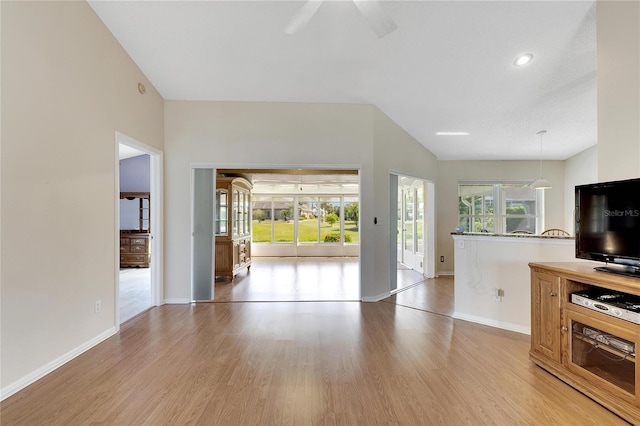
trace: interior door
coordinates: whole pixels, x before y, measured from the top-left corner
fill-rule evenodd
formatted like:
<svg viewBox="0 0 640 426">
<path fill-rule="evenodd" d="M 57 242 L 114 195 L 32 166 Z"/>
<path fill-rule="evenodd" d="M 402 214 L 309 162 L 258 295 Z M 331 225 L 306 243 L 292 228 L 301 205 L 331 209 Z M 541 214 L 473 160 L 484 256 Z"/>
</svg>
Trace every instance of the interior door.
<svg viewBox="0 0 640 426">
<path fill-rule="evenodd" d="M 213 300 L 214 294 L 214 272 L 213 253 L 215 241 L 214 228 L 214 196 L 215 192 L 214 181 L 214 169 L 194 169 L 193 180 L 193 243 L 192 300 L 201 301 Z"/>
</svg>

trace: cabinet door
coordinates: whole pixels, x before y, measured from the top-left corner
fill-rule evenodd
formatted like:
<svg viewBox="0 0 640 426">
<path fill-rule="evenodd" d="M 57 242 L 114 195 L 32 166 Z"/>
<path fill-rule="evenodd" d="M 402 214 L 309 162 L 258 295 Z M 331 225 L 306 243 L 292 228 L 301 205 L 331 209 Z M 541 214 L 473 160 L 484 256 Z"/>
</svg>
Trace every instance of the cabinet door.
<svg viewBox="0 0 640 426">
<path fill-rule="evenodd" d="M 218 235 L 227 235 L 228 217 L 228 191 L 225 189 L 216 189 L 216 204 L 215 209 L 216 213 L 215 234 Z"/>
<path fill-rule="evenodd" d="M 636 381 L 639 374 L 636 368 L 636 348 L 638 341 L 637 326 L 630 323 L 628 327 L 621 327 L 615 324 L 621 321 L 616 319 L 602 321 L 592 317 L 568 310 L 567 315 L 567 327 L 570 333 L 567 368 L 575 373 L 586 378 L 592 383 L 597 384 L 598 389 L 614 395 L 636 406 L 640 405 L 640 400 L 636 394 Z"/>
<path fill-rule="evenodd" d="M 560 288 L 560 277 L 547 273 L 532 271 L 532 350 L 549 358 L 557 362 L 561 362 L 561 345 Z"/>
</svg>

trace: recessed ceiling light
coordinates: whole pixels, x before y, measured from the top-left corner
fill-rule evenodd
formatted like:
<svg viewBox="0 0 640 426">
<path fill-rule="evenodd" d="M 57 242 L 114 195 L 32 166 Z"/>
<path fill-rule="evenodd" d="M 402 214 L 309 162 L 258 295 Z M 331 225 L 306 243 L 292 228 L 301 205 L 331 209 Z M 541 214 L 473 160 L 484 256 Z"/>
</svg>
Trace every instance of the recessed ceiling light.
<svg viewBox="0 0 640 426">
<path fill-rule="evenodd" d="M 515 60 L 513 64 L 516 66 L 522 66 L 526 65 L 532 61 L 534 56 L 533 54 L 529 53 L 518 56 Z"/>
<path fill-rule="evenodd" d="M 467 132 L 463 132 L 449 131 L 445 131 L 443 132 L 436 132 L 436 135 L 443 136 L 466 136 L 471 135 Z"/>
</svg>

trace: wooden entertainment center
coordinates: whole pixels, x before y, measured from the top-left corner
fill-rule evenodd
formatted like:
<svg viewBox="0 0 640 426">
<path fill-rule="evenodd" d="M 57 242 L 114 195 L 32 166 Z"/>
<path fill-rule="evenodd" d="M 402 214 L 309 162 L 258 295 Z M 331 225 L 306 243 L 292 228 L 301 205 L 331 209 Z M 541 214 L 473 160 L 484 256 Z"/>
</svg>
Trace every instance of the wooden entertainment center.
<svg viewBox="0 0 640 426">
<path fill-rule="evenodd" d="M 640 279 L 611 273 L 595 271 L 591 262 L 530 263 L 531 277 L 531 341 L 530 360 L 633 424 L 640 424 L 640 370 L 636 361 L 636 349 L 640 344 L 640 324 L 603 313 L 572 302 L 572 294 L 592 290 L 606 289 L 640 297 Z"/>
</svg>

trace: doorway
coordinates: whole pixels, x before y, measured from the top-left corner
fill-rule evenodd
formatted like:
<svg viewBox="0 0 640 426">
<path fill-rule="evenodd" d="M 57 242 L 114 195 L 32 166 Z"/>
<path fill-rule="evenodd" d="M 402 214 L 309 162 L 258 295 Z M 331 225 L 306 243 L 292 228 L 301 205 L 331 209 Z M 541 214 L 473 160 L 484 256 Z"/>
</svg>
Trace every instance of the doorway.
<svg viewBox="0 0 640 426">
<path fill-rule="evenodd" d="M 261 168 L 227 168 L 199 165 L 193 165 L 192 174 L 192 301 L 203 301 L 217 299 L 216 293 L 221 289 L 221 300 L 241 301 L 242 297 L 253 301 L 257 296 L 261 301 L 286 300 L 323 300 L 327 298 L 338 300 L 352 300 L 360 298 L 360 279 L 353 280 L 353 269 L 359 270 L 359 171 L 351 167 L 343 169 Z M 250 187 L 249 195 L 244 197 L 223 185 L 229 178 L 233 182 L 244 179 Z M 251 270 L 236 262 L 235 240 L 244 249 L 238 259 L 251 258 Z M 240 271 L 231 278 L 222 266 L 231 258 Z M 319 277 L 325 277 L 332 284 L 318 287 L 325 292 L 307 289 Z M 340 271 L 340 281 L 329 277 L 325 272 Z M 260 277 L 277 285 L 277 289 L 264 286 Z M 269 271 L 278 275 L 278 279 L 265 278 Z M 225 249 L 231 239 L 233 250 L 229 255 Z M 221 207 L 218 192 L 224 194 L 225 204 Z M 239 230 L 251 226 L 249 236 Z M 223 222 L 225 231 L 218 228 Z M 334 284 L 341 288 L 331 290 Z M 343 278 L 350 282 L 344 285 Z M 238 224 L 234 225 L 237 216 Z"/>
<path fill-rule="evenodd" d="M 116 174 L 116 246 L 118 250 L 115 293 L 115 322 L 117 326 L 152 307 L 162 304 L 162 187 L 162 153 L 156 149 L 120 133 L 116 133 L 116 149 L 117 153 Z"/>
<path fill-rule="evenodd" d="M 397 270 L 397 274 L 391 274 L 391 291 L 397 291 L 421 282 L 427 277 L 435 276 L 433 255 L 434 237 L 434 198 L 433 183 L 425 180 L 409 176 L 392 174 L 390 180 L 391 194 L 390 199 L 393 227 L 392 235 L 396 236 L 393 246 L 392 267 Z"/>
</svg>

